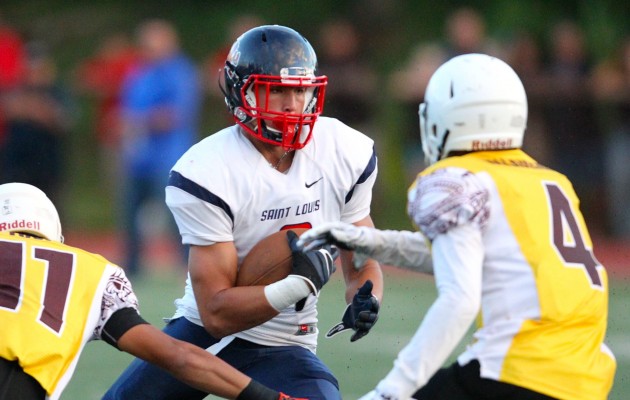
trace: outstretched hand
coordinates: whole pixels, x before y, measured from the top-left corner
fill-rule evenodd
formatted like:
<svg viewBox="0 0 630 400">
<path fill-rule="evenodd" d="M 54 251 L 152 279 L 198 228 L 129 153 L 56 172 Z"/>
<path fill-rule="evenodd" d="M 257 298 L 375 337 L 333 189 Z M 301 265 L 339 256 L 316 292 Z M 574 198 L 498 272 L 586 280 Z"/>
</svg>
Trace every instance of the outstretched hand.
<svg viewBox="0 0 630 400">
<path fill-rule="evenodd" d="M 342 321 L 330 329 L 326 335 L 329 338 L 337 334 L 346 330 L 351 329 L 355 331 L 351 338 L 351 342 L 358 340 L 368 334 L 377 321 L 380 307 L 379 301 L 372 293 L 373 284 L 371 280 L 367 280 L 361 288 L 357 291 L 351 303 L 347 307 L 342 317 Z"/>
<path fill-rule="evenodd" d="M 359 227 L 352 224 L 337 221 L 322 224 L 303 233 L 297 243 L 297 245 L 306 251 L 323 245 L 330 244 L 342 249 L 354 251 L 353 264 L 356 269 L 363 267 L 367 259 L 371 257 L 371 253 L 376 245 L 374 242 L 374 229 L 365 226 Z"/>
<path fill-rule="evenodd" d="M 298 246 L 306 251 L 328 244 L 333 245 L 345 250 L 354 250 L 361 245 L 360 240 L 362 233 L 362 229 L 352 224 L 341 222 L 328 222 L 313 228 L 303 233 L 297 243 Z"/>
</svg>

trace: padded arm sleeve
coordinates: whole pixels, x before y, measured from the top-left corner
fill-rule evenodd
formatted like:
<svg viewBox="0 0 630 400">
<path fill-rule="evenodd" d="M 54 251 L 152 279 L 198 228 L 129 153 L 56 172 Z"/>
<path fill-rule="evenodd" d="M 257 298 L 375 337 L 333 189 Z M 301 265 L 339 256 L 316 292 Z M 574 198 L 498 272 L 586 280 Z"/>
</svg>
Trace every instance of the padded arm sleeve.
<svg viewBox="0 0 630 400">
<path fill-rule="evenodd" d="M 112 344 L 109 340 L 117 341 L 118 337 L 127 330 L 121 332 L 119 336 L 113 339 L 109 338 L 106 339 L 103 331 L 109 320 L 121 310 L 128 309 L 132 310 L 138 315 L 138 301 L 131 284 L 122 269 L 111 264 L 107 266 L 108 274 L 102 296 L 100 317 L 93 333 L 93 338 L 106 340 L 108 343 Z M 129 311 L 125 311 L 124 315 L 128 315 Z"/>
<path fill-rule="evenodd" d="M 101 339 L 114 347 L 118 348 L 117 342 L 122 335 L 135 326 L 142 324 L 149 324 L 138 313 L 136 309 L 132 308 L 122 308 L 113 313 L 105 325 L 101 333 Z"/>
<path fill-rule="evenodd" d="M 435 278 L 438 291 L 438 297 L 427 312 L 421 324 L 409 343 L 400 352 L 391 371 L 378 385 L 385 393 L 395 393 L 401 398 L 409 398 L 415 390 L 425 385 L 447 359 L 467 332 L 480 308 L 481 300 L 482 263 L 484 254 L 481 241 L 481 233 L 478 227 L 471 224 L 451 228 L 446 234 L 438 235 L 433 244 L 433 255 L 435 263 Z"/>
<path fill-rule="evenodd" d="M 364 248 L 357 248 L 356 253 L 363 253 L 370 257 L 375 259 L 382 264 L 392 265 L 417 271 L 432 274 L 433 272 L 432 261 L 429 246 L 424 236 L 418 232 L 370 229 L 369 234 L 373 235 L 371 242 L 372 246 Z"/>
</svg>

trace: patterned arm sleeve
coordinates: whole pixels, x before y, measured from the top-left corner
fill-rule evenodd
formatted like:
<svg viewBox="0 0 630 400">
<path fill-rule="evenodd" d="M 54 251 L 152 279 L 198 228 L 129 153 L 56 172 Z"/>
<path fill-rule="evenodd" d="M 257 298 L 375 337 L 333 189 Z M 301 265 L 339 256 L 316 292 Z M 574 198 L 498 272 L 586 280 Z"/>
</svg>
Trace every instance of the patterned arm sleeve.
<svg viewBox="0 0 630 400">
<path fill-rule="evenodd" d="M 147 323 L 139 316 L 138 301 L 130 282 L 121 268 L 114 267 L 104 290 L 101 306 L 101 313 L 99 321 L 94 331 L 94 337 L 103 340 L 116 347 L 116 343 L 119 337 L 132 327 L 141 323 Z"/>
<path fill-rule="evenodd" d="M 414 223 L 430 240 L 434 240 L 437 235 L 445 233 L 450 229 L 470 222 L 483 229 L 487 223 L 490 208 L 489 201 L 489 193 L 480 180 L 476 175 L 462 168 L 446 168 L 439 169 L 428 175 L 419 177 L 409 190 L 407 213 Z"/>
</svg>

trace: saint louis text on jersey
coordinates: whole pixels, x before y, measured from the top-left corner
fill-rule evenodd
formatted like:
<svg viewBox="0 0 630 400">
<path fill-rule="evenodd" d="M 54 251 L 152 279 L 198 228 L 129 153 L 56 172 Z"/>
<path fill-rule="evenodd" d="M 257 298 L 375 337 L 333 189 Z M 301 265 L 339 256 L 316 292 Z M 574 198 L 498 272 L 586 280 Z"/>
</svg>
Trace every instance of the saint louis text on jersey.
<svg viewBox="0 0 630 400">
<path fill-rule="evenodd" d="M 307 203 L 302 204 L 294 207 L 292 206 L 280 208 L 275 209 L 265 210 L 261 213 L 260 221 L 273 220 L 289 217 L 287 216 L 292 215 L 298 216 L 308 214 L 320 210 L 320 199 Z"/>
</svg>

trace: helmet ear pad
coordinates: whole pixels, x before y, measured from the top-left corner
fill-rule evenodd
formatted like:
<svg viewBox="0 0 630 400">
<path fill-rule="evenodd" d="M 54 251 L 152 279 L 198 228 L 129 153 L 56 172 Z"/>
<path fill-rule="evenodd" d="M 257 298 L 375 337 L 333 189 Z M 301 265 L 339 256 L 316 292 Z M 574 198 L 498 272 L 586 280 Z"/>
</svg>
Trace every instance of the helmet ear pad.
<svg viewBox="0 0 630 400">
<path fill-rule="evenodd" d="M 220 80 L 218 83 L 220 88 L 224 95 L 224 100 L 229 112 L 236 117 L 237 110 L 243 106 L 243 100 L 241 94 L 242 88 L 246 79 L 243 77 L 239 76 L 235 66 L 228 61 L 226 61 L 223 71 L 223 75 L 225 86 L 222 85 Z M 241 112 L 239 113 L 239 119 L 246 123 L 247 116 Z"/>
<path fill-rule="evenodd" d="M 511 67 L 499 59 L 482 54 L 467 54 L 452 58 L 436 70 L 429 82 L 425 95 L 425 101 L 420 105 L 419 112 L 421 138 L 427 164 L 431 164 L 453 152 L 461 152 L 515 148 L 522 147 L 527 118 L 527 100 L 524 88 L 518 76 Z"/>
<path fill-rule="evenodd" d="M 276 25 L 266 25 L 249 30 L 236 40 L 231 49 L 225 64 L 224 71 L 225 88 L 221 87 L 224 94 L 226 104 L 236 123 L 250 134 L 263 141 L 290 149 L 298 149 L 304 147 L 311 137 L 315 121 L 323 110 L 326 81 L 326 76 L 316 76 L 317 60 L 314 50 L 305 38 L 292 29 Z M 295 113 L 289 113 L 266 108 L 261 96 L 269 96 L 271 86 L 282 86 L 290 88 L 300 87 L 307 90 L 303 111 Z"/>
</svg>

